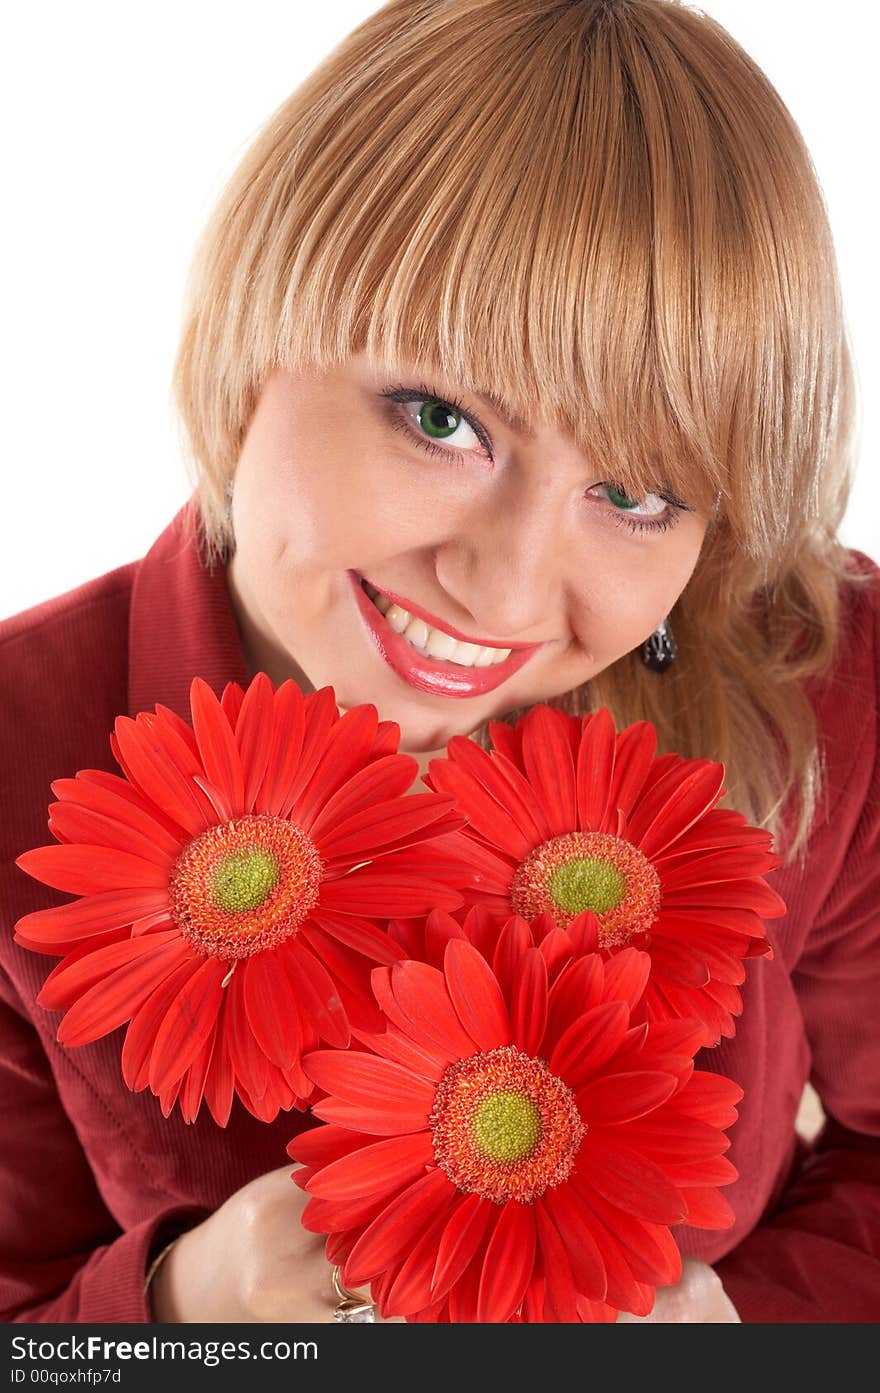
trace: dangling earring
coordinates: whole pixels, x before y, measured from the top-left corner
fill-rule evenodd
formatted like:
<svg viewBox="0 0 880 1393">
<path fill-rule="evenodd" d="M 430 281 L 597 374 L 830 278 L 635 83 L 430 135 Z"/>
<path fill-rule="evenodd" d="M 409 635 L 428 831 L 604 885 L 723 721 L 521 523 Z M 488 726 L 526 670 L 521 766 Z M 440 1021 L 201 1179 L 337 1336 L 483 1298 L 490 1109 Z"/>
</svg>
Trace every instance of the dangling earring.
<svg viewBox="0 0 880 1393">
<path fill-rule="evenodd" d="M 674 662 L 677 655 L 677 645 L 668 618 L 663 620 L 654 632 L 642 645 L 642 660 L 649 669 L 659 672 L 663 672 Z"/>
</svg>

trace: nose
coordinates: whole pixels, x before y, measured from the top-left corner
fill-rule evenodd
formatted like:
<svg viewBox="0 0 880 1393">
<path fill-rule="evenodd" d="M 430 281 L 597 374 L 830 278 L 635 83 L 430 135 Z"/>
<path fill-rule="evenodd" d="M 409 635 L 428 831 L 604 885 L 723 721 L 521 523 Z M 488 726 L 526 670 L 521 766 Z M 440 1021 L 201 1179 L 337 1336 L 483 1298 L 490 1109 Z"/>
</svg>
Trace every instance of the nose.
<svg viewBox="0 0 880 1393">
<path fill-rule="evenodd" d="M 538 480 L 522 480 L 505 488 L 503 496 L 491 495 L 469 512 L 457 536 L 435 548 L 435 568 L 440 587 L 460 605 L 464 617 L 459 627 L 503 641 L 528 642 L 559 637 L 564 593 L 565 558 L 564 527 L 565 498 Z"/>
</svg>

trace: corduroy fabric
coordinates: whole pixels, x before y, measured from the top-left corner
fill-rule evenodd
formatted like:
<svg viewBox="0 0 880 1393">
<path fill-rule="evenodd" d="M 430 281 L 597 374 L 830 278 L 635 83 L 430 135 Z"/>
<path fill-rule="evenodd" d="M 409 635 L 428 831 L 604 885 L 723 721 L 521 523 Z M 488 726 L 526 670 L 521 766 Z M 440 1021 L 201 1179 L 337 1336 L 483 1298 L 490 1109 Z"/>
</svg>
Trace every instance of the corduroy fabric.
<svg viewBox="0 0 880 1393">
<path fill-rule="evenodd" d="M 191 1127 L 175 1111 L 166 1120 L 153 1094 L 128 1092 L 119 1069 L 124 1027 L 94 1044 L 67 1051 L 54 1040 L 59 1017 L 33 1000 L 58 958 L 27 952 L 12 941 L 20 916 L 70 899 L 28 877 L 13 862 L 24 850 L 53 841 L 46 827 L 51 781 L 90 767 L 119 772 L 108 746 L 114 719 L 163 703 L 188 720 L 191 677 L 201 675 L 219 695 L 227 681 L 250 681 L 222 565 L 206 571 L 196 546 L 196 500 L 192 496 L 144 557 L 0 623 L 2 690 L 0 939 L 0 1320 L 151 1322 L 142 1282 L 150 1258 L 171 1235 L 203 1219 L 244 1183 L 287 1162 L 285 1145 L 311 1118 L 292 1110 L 268 1125 L 256 1121 L 236 1100 L 227 1129 L 218 1128 L 205 1110 Z M 724 1190 L 738 1217 L 730 1231 L 675 1230 L 683 1251 L 715 1265 L 744 1322 L 864 1322 L 880 1320 L 880 1049 L 874 1028 L 880 1000 L 880 783 L 878 725 L 880 638 L 880 567 L 859 551 L 853 563 L 874 573 L 875 585 L 849 603 L 840 664 L 831 681 L 813 690 L 830 779 L 804 867 L 781 867 L 767 877 L 789 908 L 768 926 L 776 957 L 750 961 L 736 1037 L 700 1054 L 696 1066 L 729 1075 L 746 1089 L 729 1154 L 740 1179 Z M 812 1147 L 795 1139 L 794 1122 L 805 1080 L 810 1077 L 821 1096 L 829 1121 Z"/>
</svg>

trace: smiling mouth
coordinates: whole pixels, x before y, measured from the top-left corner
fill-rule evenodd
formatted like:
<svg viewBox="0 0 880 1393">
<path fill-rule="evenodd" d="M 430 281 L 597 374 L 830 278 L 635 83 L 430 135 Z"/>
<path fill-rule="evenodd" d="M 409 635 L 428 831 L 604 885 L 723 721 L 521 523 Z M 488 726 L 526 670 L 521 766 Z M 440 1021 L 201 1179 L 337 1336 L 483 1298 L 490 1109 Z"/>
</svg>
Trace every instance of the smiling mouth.
<svg viewBox="0 0 880 1393">
<path fill-rule="evenodd" d="M 478 667 L 483 668 L 501 664 L 509 658 L 513 649 L 460 640 L 441 627 L 430 625 L 418 615 L 400 605 L 368 582 L 365 577 L 360 577 L 361 588 L 394 631 L 404 639 L 418 654 L 466 668 Z"/>
</svg>

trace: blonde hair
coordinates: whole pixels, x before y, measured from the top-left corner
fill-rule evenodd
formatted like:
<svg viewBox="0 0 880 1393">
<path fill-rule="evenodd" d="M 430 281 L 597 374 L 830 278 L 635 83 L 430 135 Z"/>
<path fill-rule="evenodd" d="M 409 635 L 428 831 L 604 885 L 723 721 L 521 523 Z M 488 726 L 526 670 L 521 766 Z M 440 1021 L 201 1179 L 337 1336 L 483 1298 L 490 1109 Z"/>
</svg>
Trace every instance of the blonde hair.
<svg viewBox="0 0 880 1393">
<path fill-rule="evenodd" d="M 512 415 L 555 423 L 631 497 L 657 489 L 659 460 L 666 487 L 714 515 L 695 570 L 671 614 L 679 658 L 662 678 L 647 669 L 634 649 L 579 688 L 548 701 L 577 716 L 607 705 L 619 728 L 645 718 L 657 728 L 659 750 L 724 761 L 727 806 L 772 831 L 781 856 L 804 855 L 825 775 L 814 714 L 802 683 L 829 674 L 838 651 L 842 587 L 865 584 L 837 536 L 854 470 L 854 377 L 827 214 L 811 160 L 793 119 L 765 75 L 717 22 L 670 0 L 393 0 L 354 30 L 269 118 L 234 173 L 196 249 L 173 384 L 199 504 L 205 564 L 212 567 L 230 543 L 224 498 L 265 377 L 273 367 L 323 369 L 364 350 L 378 363 L 431 365 L 466 390 L 492 391 Z M 487 726 L 474 736 L 487 749 Z"/>
</svg>

